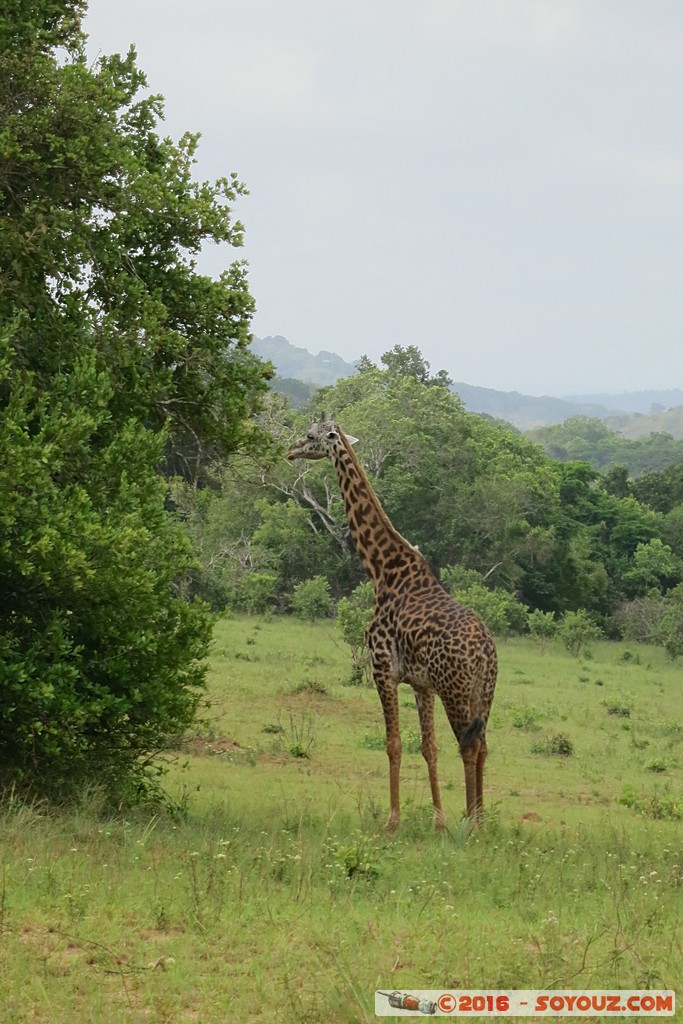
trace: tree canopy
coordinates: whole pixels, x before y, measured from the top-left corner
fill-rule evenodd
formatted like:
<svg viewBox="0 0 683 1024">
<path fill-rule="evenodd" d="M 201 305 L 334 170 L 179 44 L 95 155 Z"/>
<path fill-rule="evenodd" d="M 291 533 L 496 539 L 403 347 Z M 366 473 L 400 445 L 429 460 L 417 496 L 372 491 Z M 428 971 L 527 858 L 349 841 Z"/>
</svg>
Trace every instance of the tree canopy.
<svg viewBox="0 0 683 1024">
<path fill-rule="evenodd" d="M 216 281 L 198 272 L 195 260 L 206 240 L 240 246 L 243 231 L 231 208 L 245 189 L 234 174 L 210 183 L 192 177 L 198 137 L 188 134 L 177 143 L 158 134 L 162 100 L 149 94 L 134 51 L 87 62 L 81 25 L 83 0 L 9 0 L 0 15 L 0 434 L 3 446 L 0 487 L 0 574 L 4 588 L 0 624 L 0 758 L 4 777 L 39 791 L 63 792 L 93 775 L 113 789 L 147 785 L 150 759 L 193 718 L 203 679 L 202 657 L 211 631 L 205 609 L 182 598 L 193 555 L 186 534 L 166 509 L 167 495 L 160 469 L 197 483 L 213 459 L 270 443 L 253 419 L 271 371 L 248 350 L 252 303 L 243 262 L 234 261 Z"/>
</svg>

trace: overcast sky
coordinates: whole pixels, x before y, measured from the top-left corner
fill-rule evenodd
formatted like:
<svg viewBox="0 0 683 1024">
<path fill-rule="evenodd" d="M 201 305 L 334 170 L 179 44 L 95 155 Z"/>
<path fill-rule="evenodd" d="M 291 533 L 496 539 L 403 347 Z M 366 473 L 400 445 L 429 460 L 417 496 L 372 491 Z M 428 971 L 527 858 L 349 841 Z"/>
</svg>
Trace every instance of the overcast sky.
<svg viewBox="0 0 683 1024">
<path fill-rule="evenodd" d="M 470 384 L 540 395 L 683 386 L 683 3 L 673 0 L 188 0 L 90 0 L 90 53 L 124 51 L 134 42 L 152 90 L 166 96 L 166 132 L 202 131 L 197 175 L 212 178 L 235 170 L 251 191 L 235 210 L 245 225 L 251 287 L 258 309 L 252 328 L 257 335 L 281 334 L 314 352 L 328 348 L 353 361 L 365 353 L 375 360 L 392 345 L 417 344 L 433 367 Z M 230 248 L 208 252 L 202 268 L 217 274 L 236 254 Z"/>
</svg>

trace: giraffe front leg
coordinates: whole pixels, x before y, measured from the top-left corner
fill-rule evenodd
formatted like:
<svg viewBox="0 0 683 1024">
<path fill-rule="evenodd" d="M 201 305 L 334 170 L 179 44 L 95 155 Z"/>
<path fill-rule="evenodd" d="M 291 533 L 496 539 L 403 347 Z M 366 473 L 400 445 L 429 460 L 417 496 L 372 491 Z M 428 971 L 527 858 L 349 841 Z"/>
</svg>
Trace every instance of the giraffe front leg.
<svg viewBox="0 0 683 1024">
<path fill-rule="evenodd" d="M 434 724 L 434 709 L 435 697 L 433 692 L 419 692 L 415 690 L 415 697 L 420 723 L 422 741 L 421 752 L 427 764 L 433 805 L 434 809 L 433 824 L 436 829 L 442 831 L 446 826 L 441 801 L 437 767 L 438 748 L 436 742 Z"/>
<path fill-rule="evenodd" d="M 400 779 L 400 769 L 402 748 L 399 723 L 397 681 L 387 672 L 378 667 L 374 667 L 373 671 L 375 682 L 381 701 L 384 715 L 386 734 L 386 749 L 389 761 L 390 791 L 390 812 L 386 827 L 389 832 L 395 831 L 400 821 L 399 783 Z"/>
</svg>

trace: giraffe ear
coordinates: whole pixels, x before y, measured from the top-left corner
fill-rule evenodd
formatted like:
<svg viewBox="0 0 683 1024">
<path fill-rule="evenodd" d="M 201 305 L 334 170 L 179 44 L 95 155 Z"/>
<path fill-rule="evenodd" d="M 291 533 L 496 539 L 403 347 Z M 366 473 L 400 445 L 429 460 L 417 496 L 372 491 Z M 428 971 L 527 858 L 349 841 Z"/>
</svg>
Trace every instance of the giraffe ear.
<svg viewBox="0 0 683 1024">
<path fill-rule="evenodd" d="M 357 443 L 359 439 L 355 437 L 352 435 L 346 434 L 345 436 L 350 445 L 353 445 Z"/>
</svg>

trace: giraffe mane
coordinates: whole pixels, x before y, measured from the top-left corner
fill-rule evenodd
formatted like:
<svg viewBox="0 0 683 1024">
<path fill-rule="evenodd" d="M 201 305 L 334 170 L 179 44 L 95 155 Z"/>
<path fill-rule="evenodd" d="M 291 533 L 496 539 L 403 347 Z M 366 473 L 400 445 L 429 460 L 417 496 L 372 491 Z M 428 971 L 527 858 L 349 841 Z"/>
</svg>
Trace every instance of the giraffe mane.
<svg viewBox="0 0 683 1024">
<path fill-rule="evenodd" d="M 382 522 L 386 529 L 390 533 L 400 542 L 416 554 L 428 567 L 428 564 L 422 553 L 403 536 L 399 532 L 390 520 L 383 507 L 379 498 L 371 484 L 361 463 L 346 435 L 335 423 L 335 428 L 350 458 L 361 477 L 365 479 L 376 504 Z"/>
</svg>

